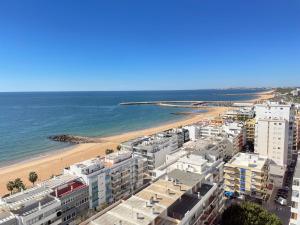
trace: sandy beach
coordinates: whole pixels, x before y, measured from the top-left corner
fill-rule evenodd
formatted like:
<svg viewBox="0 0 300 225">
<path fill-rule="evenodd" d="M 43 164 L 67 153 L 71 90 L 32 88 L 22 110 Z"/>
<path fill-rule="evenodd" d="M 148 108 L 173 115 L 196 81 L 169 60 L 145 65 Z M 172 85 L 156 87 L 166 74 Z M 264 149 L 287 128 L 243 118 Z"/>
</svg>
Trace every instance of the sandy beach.
<svg viewBox="0 0 300 225">
<path fill-rule="evenodd" d="M 62 151 L 52 152 L 47 156 L 25 161 L 0 168 L 0 196 L 1 196 L 7 193 L 6 184 L 9 181 L 19 177 L 23 180 L 26 186 L 30 187 L 31 185 L 28 181 L 28 176 L 29 172 L 33 171 L 37 172 L 40 181 L 50 178 L 51 175 L 61 174 L 63 169 L 68 166 L 77 162 L 82 161 L 97 156 L 105 154 L 105 150 L 109 148 L 114 149 L 122 142 L 141 136 L 154 134 L 154 133 L 169 129 L 194 123 L 204 119 L 212 119 L 218 116 L 227 110 L 227 107 L 218 107 L 214 108 L 210 108 L 207 112 L 186 117 L 182 120 L 146 129 L 103 138 L 101 143 L 91 143 L 75 145 Z M 267 92 L 259 93 L 254 101 L 262 101 L 273 97 L 273 93 L 271 90 Z"/>
</svg>

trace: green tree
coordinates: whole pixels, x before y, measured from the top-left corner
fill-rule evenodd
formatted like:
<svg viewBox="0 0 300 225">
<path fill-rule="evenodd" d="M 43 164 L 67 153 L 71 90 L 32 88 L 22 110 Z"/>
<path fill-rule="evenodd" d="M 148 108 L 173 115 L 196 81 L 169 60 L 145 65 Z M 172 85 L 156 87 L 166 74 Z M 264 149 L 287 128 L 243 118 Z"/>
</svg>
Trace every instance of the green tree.
<svg viewBox="0 0 300 225">
<path fill-rule="evenodd" d="M 9 181 L 6 185 L 8 192 L 9 190 L 11 195 L 15 187 L 15 185 L 13 181 Z"/>
<path fill-rule="evenodd" d="M 238 204 L 234 204 L 227 208 L 222 215 L 221 224 L 222 225 L 282 225 L 282 223 L 278 217 L 274 214 L 269 212 L 257 204 L 248 202 L 244 203 L 240 205 Z"/>
<path fill-rule="evenodd" d="M 23 182 L 20 178 L 16 178 L 14 182 L 14 187 L 19 191 L 23 190 L 21 189 L 25 190 L 25 186 Z"/>
<path fill-rule="evenodd" d="M 35 172 L 30 172 L 29 175 L 28 180 L 29 178 L 29 180 L 33 185 L 34 187 L 34 183 L 37 181 L 38 177 L 37 173 Z"/>
<path fill-rule="evenodd" d="M 121 145 L 118 145 L 117 148 L 118 151 L 122 150 L 121 149 Z"/>
</svg>

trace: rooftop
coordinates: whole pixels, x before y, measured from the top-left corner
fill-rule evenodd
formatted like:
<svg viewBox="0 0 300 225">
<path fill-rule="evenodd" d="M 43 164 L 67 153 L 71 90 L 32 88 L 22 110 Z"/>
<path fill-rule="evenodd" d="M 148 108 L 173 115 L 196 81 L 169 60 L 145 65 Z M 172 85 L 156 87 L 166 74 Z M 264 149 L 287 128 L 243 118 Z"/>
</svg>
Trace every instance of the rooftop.
<svg viewBox="0 0 300 225">
<path fill-rule="evenodd" d="M 53 197 L 49 195 L 48 195 L 38 199 L 34 199 L 36 200 L 30 204 L 26 205 L 21 205 L 18 207 L 14 209 L 11 209 L 12 213 L 22 216 L 26 216 L 31 214 L 39 210 L 39 208 L 43 208 L 53 204 L 54 203 L 59 201 Z"/>
<path fill-rule="evenodd" d="M 80 181 L 73 181 L 69 183 L 68 182 L 67 186 L 64 187 L 53 192 L 50 194 L 57 197 L 62 197 L 68 194 L 81 189 L 87 187 L 85 184 Z M 57 193 L 55 192 L 57 191 Z M 55 195 L 57 194 L 57 196 Z"/>
<path fill-rule="evenodd" d="M 124 151 L 120 151 L 114 152 L 110 154 L 105 156 L 105 163 L 107 167 L 108 165 L 108 167 L 120 162 L 121 162 L 128 159 L 132 158 L 132 153 L 131 151 L 127 151 L 123 150 Z"/>
<path fill-rule="evenodd" d="M 158 180 L 137 194 L 112 209 L 98 218 L 94 220 L 91 224 L 106 225 L 111 225 L 120 224 L 120 220 L 123 225 L 147 225 L 160 216 L 161 213 L 163 212 L 179 198 L 186 192 L 182 188 L 181 191 L 179 186 L 175 186 L 173 182 L 165 180 Z M 190 188 L 185 186 L 185 189 Z"/>
<path fill-rule="evenodd" d="M 36 198 L 38 198 L 46 195 L 52 192 L 53 191 L 49 188 L 42 186 L 37 186 L 24 191 L 22 191 L 20 192 L 2 199 L 2 202 L 6 203 L 10 208 L 14 208 L 19 206 L 17 205 L 23 204 L 28 201 L 33 200 Z"/>
<path fill-rule="evenodd" d="M 176 183 L 181 185 L 182 184 L 185 186 L 191 187 L 190 188 L 194 186 L 198 183 L 203 179 L 203 175 L 201 175 L 197 173 L 187 172 L 178 169 L 174 169 L 176 170 L 173 170 L 167 174 L 168 178 L 172 180 Z"/>
<path fill-rule="evenodd" d="M 227 165 L 229 164 L 234 165 L 240 167 L 250 167 L 257 170 L 262 170 L 265 165 L 267 161 L 267 158 L 263 157 L 260 156 L 256 154 L 246 153 L 238 153 L 229 161 Z"/>
<path fill-rule="evenodd" d="M 79 178 L 79 177 L 74 175 L 68 174 L 61 174 L 63 175 L 55 176 L 48 180 L 42 182 L 37 185 L 41 187 L 51 188 L 55 188 L 67 183 L 68 183 L 75 180 Z"/>
<path fill-rule="evenodd" d="M 255 107 L 270 107 L 268 106 L 277 107 L 291 107 L 291 104 L 281 102 L 277 102 L 267 101 L 261 104 L 256 104 Z"/>
<path fill-rule="evenodd" d="M 15 219 L 15 216 L 11 213 L 5 210 L 1 209 L 0 210 L 0 224 L 2 224 L 11 220 Z"/>
<path fill-rule="evenodd" d="M 95 158 L 89 159 L 75 164 L 71 165 L 69 169 L 73 171 L 77 171 L 77 173 L 79 172 L 82 174 L 88 175 L 101 170 L 105 168 L 105 163 L 104 158 L 97 157 Z"/>
</svg>

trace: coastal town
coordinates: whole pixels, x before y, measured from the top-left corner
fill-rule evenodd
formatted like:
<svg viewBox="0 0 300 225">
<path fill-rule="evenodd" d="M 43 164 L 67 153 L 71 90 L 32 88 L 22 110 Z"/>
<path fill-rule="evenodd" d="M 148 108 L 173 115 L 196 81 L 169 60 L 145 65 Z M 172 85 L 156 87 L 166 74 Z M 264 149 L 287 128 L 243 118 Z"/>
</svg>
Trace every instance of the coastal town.
<svg viewBox="0 0 300 225">
<path fill-rule="evenodd" d="M 9 166 L 0 171 L 1 180 L 0 225 L 25 225 L 56 224 L 69 225 L 74 224 L 91 225 L 192 225 L 233 224 L 234 218 L 225 217 L 233 207 L 248 207 L 264 213 L 265 224 L 286 224 L 293 225 L 300 224 L 300 157 L 298 160 L 298 152 L 300 148 L 300 89 L 274 90 L 259 95 L 254 101 L 236 102 L 230 106 L 208 106 L 208 111 L 181 121 L 156 128 L 100 139 L 98 143 L 80 143 L 66 153 L 58 153 L 54 156 L 26 162 L 18 167 Z M 29 175 L 32 185 L 23 183 Z M 18 177 L 18 185 L 13 182 Z"/>
</svg>

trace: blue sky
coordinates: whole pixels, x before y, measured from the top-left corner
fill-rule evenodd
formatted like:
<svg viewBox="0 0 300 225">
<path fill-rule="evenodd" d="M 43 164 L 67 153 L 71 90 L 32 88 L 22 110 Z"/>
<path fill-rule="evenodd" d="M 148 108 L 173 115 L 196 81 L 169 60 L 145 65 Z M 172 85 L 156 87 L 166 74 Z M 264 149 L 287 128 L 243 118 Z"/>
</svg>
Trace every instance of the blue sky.
<svg viewBox="0 0 300 225">
<path fill-rule="evenodd" d="M 254 0 L 250 1 L 236 0 L 150 0 L 123 1 L 109 0 L 105 1 L 75 0 L 18 0 L 2 0 L 0 4 L 0 91 L 118 90 L 192 89 L 213 88 L 222 88 L 238 86 L 277 86 L 300 85 L 300 0 Z"/>
</svg>

